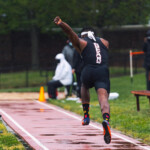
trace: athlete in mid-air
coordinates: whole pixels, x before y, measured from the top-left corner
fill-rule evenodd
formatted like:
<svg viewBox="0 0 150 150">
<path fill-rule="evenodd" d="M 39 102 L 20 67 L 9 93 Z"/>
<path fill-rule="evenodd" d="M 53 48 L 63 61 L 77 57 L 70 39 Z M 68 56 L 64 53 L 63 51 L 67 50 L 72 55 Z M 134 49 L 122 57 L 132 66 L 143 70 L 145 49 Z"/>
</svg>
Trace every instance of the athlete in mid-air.
<svg viewBox="0 0 150 150">
<path fill-rule="evenodd" d="M 83 28 L 81 32 L 81 38 L 78 37 L 78 36 L 67 23 L 63 22 L 58 15 L 54 20 L 55 24 L 62 28 L 62 29 L 67 35 L 69 39 L 72 43 L 75 48 L 81 55 L 83 59 L 85 65 L 81 75 L 82 86 L 81 87 L 81 96 L 83 109 L 84 113 L 84 117 L 82 123 L 82 125 L 88 125 L 90 122 L 89 108 L 90 98 L 89 89 L 93 87 L 95 87 L 95 89 L 97 93 L 99 102 L 101 109 L 102 114 L 104 119 L 102 123 L 104 131 L 104 140 L 108 145 L 111 141 L 111 133 L 109 124 L 110 114 L 110 107 L 108 102 L 108 98 L 110 90 L 109 70 L 108 67 L 108 54 L 109 42 L 104 39 L 95 36 L 93 29 L 89 28 Z"/>
</svg>

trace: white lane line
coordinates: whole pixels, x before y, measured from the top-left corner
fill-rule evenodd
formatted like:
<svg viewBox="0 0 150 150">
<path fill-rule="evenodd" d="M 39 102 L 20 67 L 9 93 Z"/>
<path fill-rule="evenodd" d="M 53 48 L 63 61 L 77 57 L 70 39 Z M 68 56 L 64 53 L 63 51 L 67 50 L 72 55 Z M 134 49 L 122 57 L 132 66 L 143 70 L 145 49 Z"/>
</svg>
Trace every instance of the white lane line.
<svg viewBox="0 0 150 150">
<path fill-rule="evenodd" d="M 20 125 L 10 116 L 5 112 L 1 109 L 0 108 L 0 112 L 4 115 L 12 122 L 22 131 L 27 135 L 39 146 L 44 150 L 50 150 L 46 147 L 38 140 L 27 131 Z"/>
<path fill-rule="evenodd" d="M 51 109 L 52 109 L 65 114 L 66 115 L 71 117 L 80 121 L 83 120 L 81 118 L 68 113 L 65 111 L 58 109 L 57 108 L 45 103 L 35 100 L 36 102 Z M 150 150 L 150 148 L 142 146 L 130 140 L 126 139 L 126 138 L 121 136 L 114 133 L 110 133 L 113 135 L 125 141 L 133 144 L 137 146 L 143 148 L 141 149 Z M 89 125 L 97 129 L 99 129 L 103 131 L 103 128 L 98 126 L 91 123 Z"/>
</svg>

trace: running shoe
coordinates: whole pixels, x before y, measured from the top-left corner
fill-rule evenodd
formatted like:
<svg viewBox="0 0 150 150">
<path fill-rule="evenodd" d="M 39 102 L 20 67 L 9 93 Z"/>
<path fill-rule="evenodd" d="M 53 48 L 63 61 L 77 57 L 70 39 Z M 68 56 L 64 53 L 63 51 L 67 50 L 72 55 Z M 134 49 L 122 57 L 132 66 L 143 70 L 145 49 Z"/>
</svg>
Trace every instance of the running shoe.
<svg viewBox="0 0 150 150">
<path fill-rule="evenodd" d="M 90 118 L 88 117 L 84 118 L 82 121 L 82 125 L 89 125 L 90 121 Z"/>
<path fill-rule="evenodd" d="M 102 123 L 104 131 L 104 140 L 106 144 L 109 144 L 111 141 L 111 132 L 110 128 L 109 123 L 108 121 L 104 120 Z"/>
</svg>

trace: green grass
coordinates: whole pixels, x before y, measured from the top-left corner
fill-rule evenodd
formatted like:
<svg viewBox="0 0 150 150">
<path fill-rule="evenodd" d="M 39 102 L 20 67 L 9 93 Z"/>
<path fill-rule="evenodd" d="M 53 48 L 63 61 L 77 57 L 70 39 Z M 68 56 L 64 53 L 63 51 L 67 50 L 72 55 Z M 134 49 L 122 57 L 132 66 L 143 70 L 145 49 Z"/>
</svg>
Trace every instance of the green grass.
<svg viewBox="0 0 150 150">
<path fill-rule="evenodd" d="M 129 75 L 130 73 L 130 68 L 129 67 L 123 68 L 125 67 L 111 67 L 109 68 L 110 72 L 110 75 L 111 77 L 125 75 Z M 135 73 L 136 72 L 140 73 L 138 72 L 144 72 L 145 71 L 144 68 L 137 68 L 137 69 L 136 71 L 134 67 L 133 72 Z"/>
<path fill-rule="evenodd" d="M 0 133 L 0 150 L 25 150 L 24 145 L 23 147 L 22 143 L 20 143 L 14 135 L 8 132 L 7 131 L 5 127 L 1 122 L 0 124 L 0 131 L 2 131 L 2 133 Z"/>
<path fill-rule="evenodd" d="M 1 73 L 0 76 L 0 89 L 11 89 L 16 88 L 14 89 L 28 87 L 33 87 L 41 85 L 45 85 L 47 81 L 46 82 L 46 77 L 44 76 L 46 73 L 44 70 L 41 75 L 39 70 L 36 71 L 28 71 L 28 75 L 27 72 L 25 71 L 16 72 L 6 73 Z M 48 79 L 50 80 L 52 76 L 54 73 L 49 71 L 48 74 Z M 28 79 L 27 77 L 28 76 Z"/>
<path fill-rule="evenodd" d="M 22 90 L 26 90 L 25 87 L 33 87 L 42 86 L 46 85 L 47 81 L 47 78 L 45 77 L 46 73 L 46 71 L 42 71 L 40 74 L 40 70 L 33 70 L 35 71 L 29 70 L 28 73 L 25 71 L 11 72 L 5 73 L 1 73 L 0 76 L 0 90 L 4 91 L 5 88 L 7 92 L 13 89 L 18 91 L 18 89 L 23 88 L 25 88 Z M 111 77 L 118 76 L 125 74 L 129 74 L 129 68 L 125 68 L 127 69 L 125 71 L 123 67 L 111 67 L 110 70 L 110 75 Z M 52 80 L 51 79 L 54 74 L 54 72 L 52 71 L 48 71 L 48 80 Z M 138 72 L 144 71 L 143 68 L 138 68 Z"/>
<path fill-rule="evenodd" d="M 4 89 L 0 89 L 0 92 L 39 92 L 40 90 L 40 84 L 39 86 L 24 88 L 12 88 Z M 47 88 L 48 87 L 44 86 L 44 91 L 47 92 Z"/>
<path fill-rule="evenodd" d="M 111 116 L 110 123 L 112 128 L 116 129 L 129 136 L 140 139 L 143 142 L 150 145 L 150 108 L 148 99 L 145 97 L 140 97 L 140 105 L 141 111 L 137 112 L 136 104 L 136 100 L 134 96 L 131 93 L 132 90 L 144 90 L 146 89 L 145 85 L 146 83 L 145 78 L 145 74 L 142 73 L 134 76 L 134 80 L 131 84 L 129 76 L 119 77 L 115 78 L 111 78 L 111 92 L 118 92 L 119 94 L 120 95 L 118 99 L 114 100 L 109 100 L 111 112 Z M 102 123 L 102 114 L 101 114 L 99 105 L 96 93 L 94 89 L 90 89 L 91 100 L 90 111 L 91 119 L 98 122 Z M 53 104 L 57 105 L 66 109 L 77 113 L 78 114 L 83 115 L 81 104 L 79 104 L 73 101 L 59 100 L 50 100 L 49 102 Z"/>
</svg>

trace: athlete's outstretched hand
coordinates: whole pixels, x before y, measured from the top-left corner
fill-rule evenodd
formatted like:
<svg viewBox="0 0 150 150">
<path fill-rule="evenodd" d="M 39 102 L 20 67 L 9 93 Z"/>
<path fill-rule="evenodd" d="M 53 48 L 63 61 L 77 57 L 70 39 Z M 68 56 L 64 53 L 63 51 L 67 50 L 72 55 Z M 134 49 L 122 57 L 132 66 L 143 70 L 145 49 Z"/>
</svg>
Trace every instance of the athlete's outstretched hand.
<svg viewBox="0 0 150 150">
<path fill-rule="evenodd" d="M 58 15 L 56 18 L 55 16 L 54 23 L 57 25 L 61 24 L 62 21 Z"/>
</svg>

